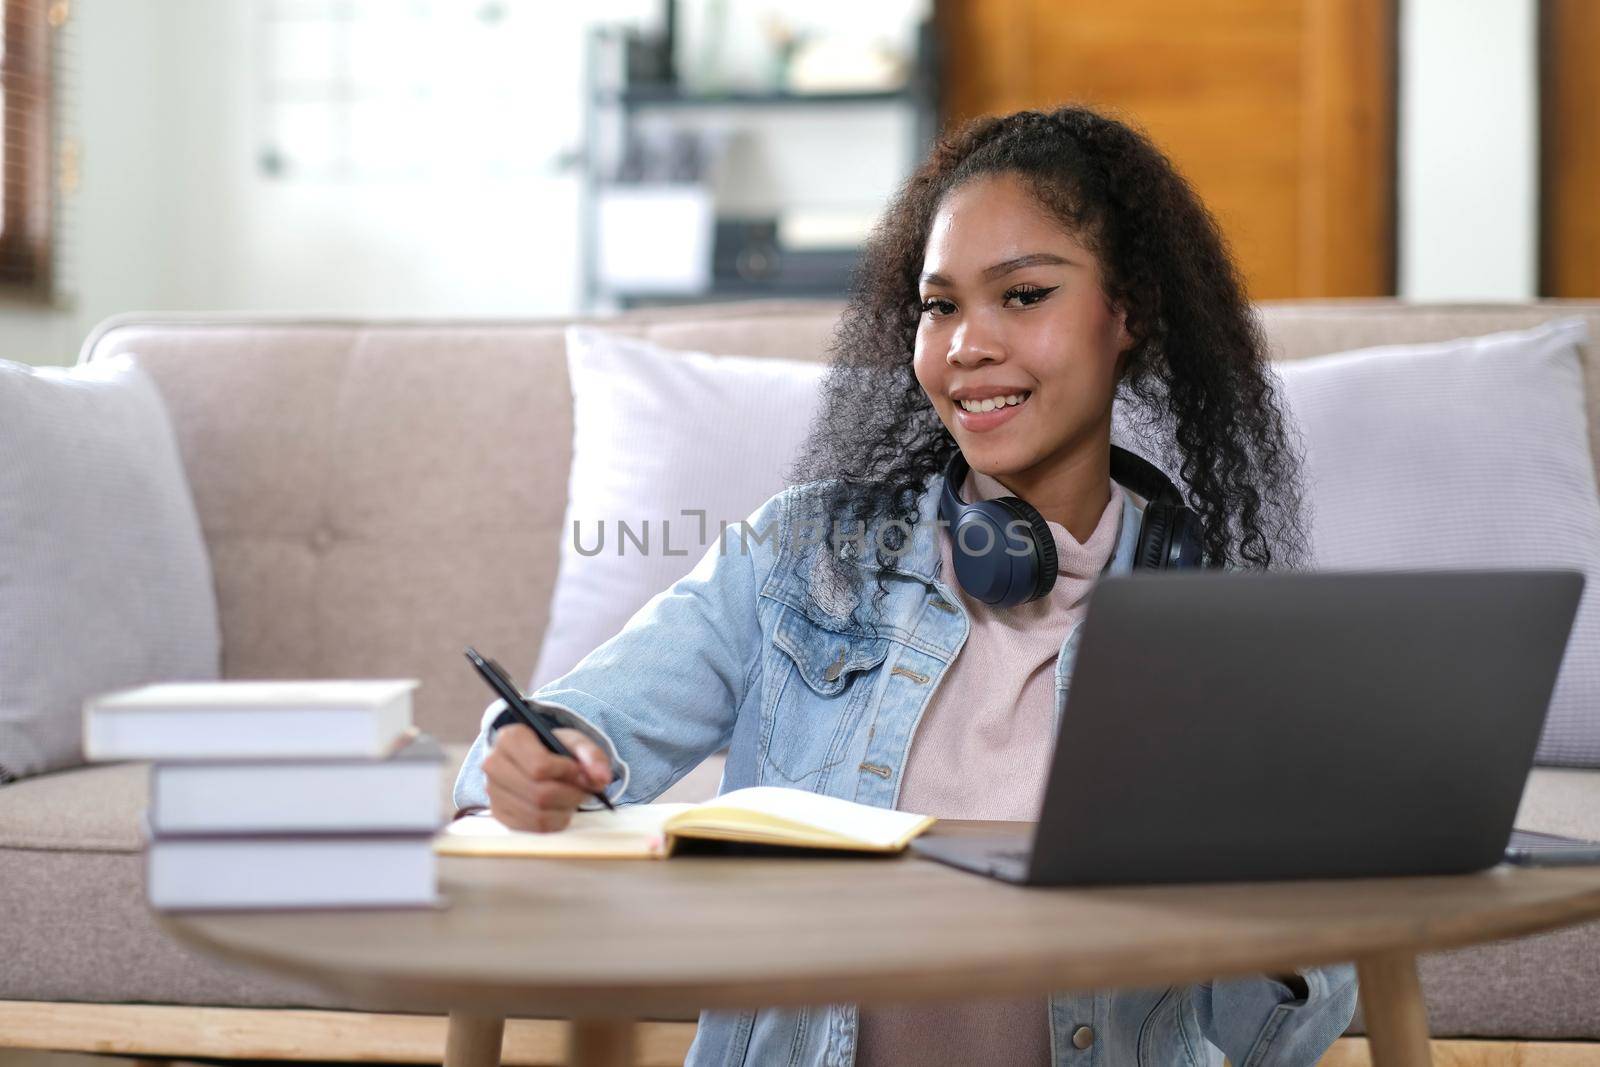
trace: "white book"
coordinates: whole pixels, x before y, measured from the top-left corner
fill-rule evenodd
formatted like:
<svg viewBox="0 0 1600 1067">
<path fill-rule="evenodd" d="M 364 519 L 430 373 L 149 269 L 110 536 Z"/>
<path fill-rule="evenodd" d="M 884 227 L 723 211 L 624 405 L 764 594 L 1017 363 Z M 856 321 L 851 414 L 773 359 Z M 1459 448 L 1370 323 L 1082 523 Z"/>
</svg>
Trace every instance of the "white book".
<svg viewBox="0 0 1600 1067">
<path fill-rule="evenodd" d="M 146 850 L 148 898 L 153 907 L 164 910 L 433 906 L 437 901 L 435 860 L 428 835 L 373 836 L 153 838 Z"/>
<path fill-rule="evenodd" d="M 420 683 L 415 679 L 380 680 L 236 681 L 163 683 L 110 692 L 87 700 L 84 705 L 84 750 L 89 761 L 216 759 L 263 757 L 377 757 L 385 754 L 412 723 L 412 692 Z"/>
<path fill-rule="evenodd" d="M 210 834 L 410 832 L 432 832 L 445 821 L 441 805 L 445 752 L 432 737 L 410 731 L 384 760 L 337 758 L 158 763 L 152 768 L 148 821 L 156 836 Z"/>
</svg>

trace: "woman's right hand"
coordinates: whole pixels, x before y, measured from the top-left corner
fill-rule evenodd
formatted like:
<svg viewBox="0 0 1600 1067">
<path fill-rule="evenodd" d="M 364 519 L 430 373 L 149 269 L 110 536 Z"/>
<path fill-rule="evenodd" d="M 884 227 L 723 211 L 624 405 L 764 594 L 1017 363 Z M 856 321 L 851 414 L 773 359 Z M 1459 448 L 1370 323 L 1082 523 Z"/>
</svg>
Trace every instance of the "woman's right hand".
<svg viewBox="0 0 1600 1067">
<path fill-rule="evenodd" d="M 546 749 L 529 726 L 512 723 L 496 731 L 493 746 L 482 762 L 492 816 L 510 829 L 538 832 L 558 831 L 566 827 L 578 806 L 611 783 L 612 775 L 607 755 L 585 734 L 572 728 L 557 728 L 554 732 L 576 759 L 558 756 Z"/>
</svg>

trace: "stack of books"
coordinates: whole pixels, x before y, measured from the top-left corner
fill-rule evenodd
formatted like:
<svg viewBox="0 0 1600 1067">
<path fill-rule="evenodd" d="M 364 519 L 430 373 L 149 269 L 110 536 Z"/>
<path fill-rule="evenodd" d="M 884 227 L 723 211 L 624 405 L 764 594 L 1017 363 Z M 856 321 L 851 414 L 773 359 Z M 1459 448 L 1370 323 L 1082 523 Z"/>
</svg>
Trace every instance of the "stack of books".
<svg viewBox="0 0 1600 1067">
<path fill-rule="evenodd" d="M 90 761 L 153 760 L 146 824 L 147 897 L 157 909 L 238 909 L 433 905 L 437 898 L 432 836 L 442 823 L 440 778 L 445 757 L 438 743 L 412 726 L 412 694 L 416 679 L 364 681 L 245 681 L 157 684 L 103 694 L 84 705 L 84 749 Z"/>
</svg>

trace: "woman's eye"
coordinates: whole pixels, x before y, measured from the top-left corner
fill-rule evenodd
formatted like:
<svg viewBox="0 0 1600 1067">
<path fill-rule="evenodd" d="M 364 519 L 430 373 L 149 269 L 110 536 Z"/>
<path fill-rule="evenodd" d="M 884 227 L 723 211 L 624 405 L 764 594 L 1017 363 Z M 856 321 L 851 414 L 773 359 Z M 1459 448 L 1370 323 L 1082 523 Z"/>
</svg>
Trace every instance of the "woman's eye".
<svg viewBox="0 0 1600 1067">
<path fill-rule="evenodd" d="M 1007 290 L 1005 294 L 1005 301 L 1008 305 L 1014 298 L 1022 306 L 1030 306 L 1037 303 L 1055 291 L 1060 286 L 1043 287 L 1027 285 L 1028 286 L 1017 286 Z"/>
<path fill-rule="evenodd" d="M 920 311 L 924 314 L 931 314 L 935 316 L 951 314 L 954 310 L 954 305 L 950 301 L 939 298 L 928 298 L 919 305 Z"/>
</svg>

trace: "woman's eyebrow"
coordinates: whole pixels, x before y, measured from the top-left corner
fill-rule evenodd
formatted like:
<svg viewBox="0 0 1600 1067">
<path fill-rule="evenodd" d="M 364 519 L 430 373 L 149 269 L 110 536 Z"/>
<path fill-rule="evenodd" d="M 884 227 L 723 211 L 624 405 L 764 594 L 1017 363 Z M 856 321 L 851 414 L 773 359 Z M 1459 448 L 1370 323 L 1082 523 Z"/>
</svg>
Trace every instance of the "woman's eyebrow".
<svg viewBox="0 0 1600 1067">
<path fill-rule="evenodd" d="M 1016 257 L 993 265 L 985 269 L 982 273 L 983 280 L 990 281 L 1017 270 L 1040 265 L 1077 265 L 1074 261 L 1053 253 L 1041 252 Z M 933 272 L 922 273 L 921 279 L 922 283 L 947 286 L 951 283 L 945 276 Z"/>
<path fill-rule="evenodd" d="M 1017 270 L 1032 266 L 1070 264 L 1072 261 L 1054 253 L 1040 252 L 1025 255 L 1001 262 L 987 268 L 983 272 L 984 281 L 992 280 Z"/>
</svg>

